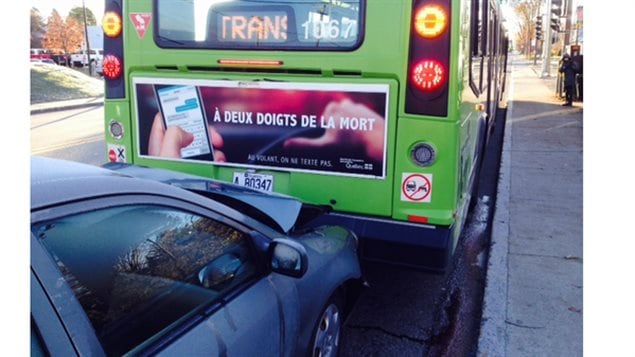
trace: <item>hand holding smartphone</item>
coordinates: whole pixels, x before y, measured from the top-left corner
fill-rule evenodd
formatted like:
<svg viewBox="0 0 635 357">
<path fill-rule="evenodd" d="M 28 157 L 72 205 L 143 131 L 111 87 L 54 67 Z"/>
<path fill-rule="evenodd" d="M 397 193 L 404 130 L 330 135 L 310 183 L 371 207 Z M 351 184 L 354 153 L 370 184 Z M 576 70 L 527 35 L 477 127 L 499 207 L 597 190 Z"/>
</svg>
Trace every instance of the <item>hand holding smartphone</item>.
<svg viewBox="0 0 635 357">
<path fill-rule="evenodd" d="M 155 91 L 164 123 L 166 129 L 172 126 L 178 126 L 183 130 L 193 134 L 194 138 L 193 142 L 189 145 L 181 149 L 181 157 L 195 160 L 214 161 L 213 149 L 208 131 L 206 115 L 200 98 L 200 94 L 196 86 L 188 85 L 155 85 Z"/>
</svg>

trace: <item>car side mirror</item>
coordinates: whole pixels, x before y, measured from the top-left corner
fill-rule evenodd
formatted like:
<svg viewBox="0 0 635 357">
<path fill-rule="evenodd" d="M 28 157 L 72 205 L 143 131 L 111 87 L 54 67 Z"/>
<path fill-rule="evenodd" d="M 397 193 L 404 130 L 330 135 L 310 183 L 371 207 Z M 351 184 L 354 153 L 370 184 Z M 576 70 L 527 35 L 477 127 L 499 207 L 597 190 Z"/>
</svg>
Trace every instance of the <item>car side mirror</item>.
<svg viewBox="0 0 635 357">
<path fill-rule="evenodd" d="M 281 274 L 297 278 L 302 277 L 306 272 L 308 268 L 308 258 L 305 247 L 294 241 L 287 239 L 274 239 L 269 247 L 268 254 L 271 269 L 275 272 Z"/>
</svg>

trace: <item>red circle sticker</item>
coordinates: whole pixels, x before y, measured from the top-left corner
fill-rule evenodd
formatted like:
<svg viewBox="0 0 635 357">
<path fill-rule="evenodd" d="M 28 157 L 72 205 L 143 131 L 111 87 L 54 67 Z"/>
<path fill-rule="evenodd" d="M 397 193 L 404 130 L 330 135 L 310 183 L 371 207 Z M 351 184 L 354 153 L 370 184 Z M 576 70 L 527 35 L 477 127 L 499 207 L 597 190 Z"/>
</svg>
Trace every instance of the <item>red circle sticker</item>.
<svg viewBox="0 0 635 357">
<path fill-rule="evenodd" d="M 412 174 L 403 174 L 402 183 L 401 198 L 403 201 L 424 202 L 429 202 L 431 197 L 432 185 L 432 175 L 426 174 L 419 174 L 416 173 Z"/>
<path fill-rule="evenodd" d="M 112 162 L 116 162 L 117 160 L 117 155 L 115 151 L 116 150 L 111 149 L 108 153 L 109 159 Z"/>
</svg>

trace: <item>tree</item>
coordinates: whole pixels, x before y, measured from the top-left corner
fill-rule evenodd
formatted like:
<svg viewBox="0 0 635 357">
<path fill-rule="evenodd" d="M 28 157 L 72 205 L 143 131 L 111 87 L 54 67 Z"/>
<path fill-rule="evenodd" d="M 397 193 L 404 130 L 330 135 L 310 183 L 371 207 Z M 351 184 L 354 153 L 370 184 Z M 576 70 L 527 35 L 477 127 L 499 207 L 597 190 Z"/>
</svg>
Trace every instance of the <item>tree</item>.
<svg viewBox="0 0 635 357">
<path fill-rule="evenodd" d="M 542 0 L 517 0 L 515 1 L 510 1 L 510 5 L 513 7 L 518 19 L 519 32 L 517 34 L 517 43 L 523 44 L 525 54 L 528 55 L 531 53 L 531 43 L 535 38 L 535 24 L 536 18 L 539 14 L 541 4 Z"/>
<path fill-rule="evenodd" d="M 69 16 L 64 22 L 57 11 L 53 10 L 51 15 L 48 20 L 48 28 L 44 40 L 44 48 L 51 50 L 55 52 L 63 51 L 66 53 L 74 52 L 78 50 L 83 40 L 83 30 L 80 24 L 73 18 Z"/>
<path fill-rule="evenodd" d="M 80 25 L 83 29 L 84 23 L 84 7 L 73 7 L 69 12 L 68 16 L 76 20 Z M 90 9 L 86 8 L 86 26 L 95 26 L 97 23 L 96 19 L 94 15 Z"/>
<path fill-rule="evenodd" d="M 46 26 L 42 17 L 38 9 L 33 7 L 32 7 L 30 11 L 30 48 L 43 48 L 42 39 L 44 36 Z"/>
</svg>

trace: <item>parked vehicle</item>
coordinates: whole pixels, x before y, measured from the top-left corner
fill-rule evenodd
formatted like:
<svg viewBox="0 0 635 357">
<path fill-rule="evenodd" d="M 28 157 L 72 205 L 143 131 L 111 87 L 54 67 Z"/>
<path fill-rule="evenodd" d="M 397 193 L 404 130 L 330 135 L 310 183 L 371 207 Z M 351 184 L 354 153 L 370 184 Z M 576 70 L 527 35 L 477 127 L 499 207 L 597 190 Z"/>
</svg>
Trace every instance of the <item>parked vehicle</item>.
<svg viewBox="0 0 635 357">
<path fill-rule="evenodd" d="M 71 54 L 71 62 L 74 67 L 82 67 L 89 64 L 88 52 L 90 55 L 90 60 L 91 66 L 103 59 L 103 49 L 97 48 L 99 49 L 90 49 L 90 51 L 83 50 L 79 52 Z"/>
<path fill-rule="evenodd" d="M 54 60 L 50 59 L 31 59 L 30 62 L 35 63 L 45 63 L 54 65 L 58 65 L 57 64 Z"/>
<path fill-rule="evenodd" d="M 190 175 L 117 163 L 97 167 L 49 158 L 31 157 L 31 302 L 32 354 L 57 355 L 175 355 L 286 356 L 323 355 L 336 351 L 343 319 L 361 285 L 356 236 L 344 227 L 324 226 L 313 229 L 299 229 L 304 222 L 321 212 L 321 207 L 306 205 L 288 196 L 269 194 Z"/>
<path fill-rule="evenodd" d="M 95 62 L 95 68 L 94 66 L 95 71 L 98 75 L 103 76 L 103 61 L 104 60 L 100 59 Z"/>
<path fill-rule="evenodd" d="M 70 66 L 70 55 L 62 54 L 53 54 L 51 58 L 56 64 L 66 66 Z"/>
<path fill-rule="evenodd" d="M 37 48 L 31 48 L 30 51 L 30 58 L 31 60 L 36 59 L 51 59 L 52 55 L 50 51 L 45 49 Z"/>
<path fill-rule="evenodd" d="M 65 54 L 62 52 L 53 53 L 55 52 L 53 51 L 37 48 L 31 48 L 30 51 L 30 58 L 32 63 L 38 60 L 43 60 L 43 62 L 49 63 L 54 62 L 55 64 L 69 66 L 70 59 L 70 55 Z"/>
</svg>

